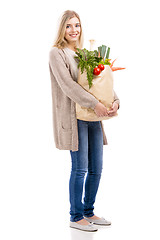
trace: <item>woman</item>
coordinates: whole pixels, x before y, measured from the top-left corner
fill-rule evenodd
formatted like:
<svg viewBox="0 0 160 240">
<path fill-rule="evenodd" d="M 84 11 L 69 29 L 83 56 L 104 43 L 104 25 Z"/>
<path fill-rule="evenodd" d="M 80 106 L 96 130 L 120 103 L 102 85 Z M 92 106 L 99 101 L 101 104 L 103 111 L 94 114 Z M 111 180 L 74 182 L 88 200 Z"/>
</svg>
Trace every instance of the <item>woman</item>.
<svg viewBox="0 0 160 240">
<path fill-rule="evenodd" d="M 70 227 L 76 228 L 81 230 L 90 231 L 97 231 L 97 228 L 91 223 L 102 225 L 110 225 L 111 223 L 103 218 L 96 216 L 93 211 L 94 209 L 94 204 L 101 176 L 103 157 L 103 145 L 107 145 L 107 140 L 104 131 L 103 125 L 101 121 L 91 122 L 76 119 L 76 103 L 84 107 L 93 109 L 98 116 L 113 116 L 117 111 L 119 107 L 119 100 L 116 93 L 111 111 L 107 111 L 107 108 L 102 104 L 92 95 L 81 87 L 77 82 L 78 72 L 77 62 L 74 57 L 77 47 L 82 49 L 83 41 L 83 35 L 81 23 L 79 15 L 73 11 L 67 10 L 62 15 L 56 39 L 53 46 L 50 51 L 49 58 L 49 65 L 52 89 L 53 125 L 55 144 L 58 149 L 70 150 L 72 166 L 69 185 L 70 203 Z M 82 201 L 83 187 L 85 175 L 87 173 L 85 184 L 85 193 L 83 203 Z"/>
</svg>

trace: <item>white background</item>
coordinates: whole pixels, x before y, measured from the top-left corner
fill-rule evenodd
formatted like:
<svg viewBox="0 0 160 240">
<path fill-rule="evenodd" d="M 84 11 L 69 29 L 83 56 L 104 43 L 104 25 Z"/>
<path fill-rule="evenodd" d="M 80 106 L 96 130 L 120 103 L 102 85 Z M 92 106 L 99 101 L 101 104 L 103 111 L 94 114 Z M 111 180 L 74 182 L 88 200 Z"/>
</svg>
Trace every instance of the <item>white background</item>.
<svg viewBox="0 0 160 240">
<path fill-rule="evenodd" d="M 159 124 L 160 120 L 159 113 L 159 61 L 160 49 L 159 44 L 160 40 L 159 33 L 159 7 L 158 0 L 146 1 L 141 0 L 129 1 L 125 0 L 99 1 L 66 1 L 62 2 L 44 0 L 21 1 L 16 0 L 1 2 L 0 11 L 1 32 L 0 57 L 0 157 L 0 219 L 1 223 L 0 238 L 4 240 L 13 239 L 39 239 L 55 239 L 55 233 L 58 240 L 63 238 L 72 240 L 87 239 L 121 239 L 125 240 L 132 239 L 160 239 L 159 226 L 160 221 L 159 190 L 160 175 L 159 164 L 160 157 L 159 150 Z M 126 70 L 115 72 L 115 89 L 121 101 L 121 106 L 118 117 L 107 121 L 103 121 L 109 145 L 104 147 L 104 161 L 103 172 L 95 206 L 95 214 L 106 218 L 112 221 L 112 227 L 104 228 L 95 233 L 86 233 L 69 228 L 69 192 L 68 187 L 71 163 L 69 151 L 61 151 L 55 148 L 52 127 L 52 109 L 51 86 L 48 62 L 48 55 L 56 33 L 58 19 L 62 12 L 69 9 L 77 11 L 81 18 L 85 39 L 84 47 L 89 47 L 88 39 L 95 38 L 97 46 L 103 44 L 111 46 L 110 58 L 117 59 L 115 66 L 126 67 Z"/>
</svg>

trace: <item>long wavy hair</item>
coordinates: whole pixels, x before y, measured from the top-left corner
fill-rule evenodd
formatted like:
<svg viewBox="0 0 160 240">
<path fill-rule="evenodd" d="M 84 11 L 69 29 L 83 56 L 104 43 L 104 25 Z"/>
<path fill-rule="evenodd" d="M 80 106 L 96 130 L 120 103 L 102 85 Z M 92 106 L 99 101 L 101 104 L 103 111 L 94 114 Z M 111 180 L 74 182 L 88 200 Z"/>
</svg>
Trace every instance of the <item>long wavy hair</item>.
<svg viewBox="0 0 160 240">
<path fill-rule="evenodd" d="M 56 38 L 55 38 L 53 47 L 56 47 L 62 49 L 67 46 L 67 40 L 65 38 L 65 34 L 67 23 L 68 20 L 74 17 L 77 17 L 79 20 L 81 28 L 79 39 L 77 43 L 77 46 L 75 47 L 82 48 L 83 46 L 83 33 L 82 29 L 81 22 L 79 15 L 74 11 L 70 10 L 66 10 L 62 15 L 60 20 L 57 33 Z"/>
</svg>

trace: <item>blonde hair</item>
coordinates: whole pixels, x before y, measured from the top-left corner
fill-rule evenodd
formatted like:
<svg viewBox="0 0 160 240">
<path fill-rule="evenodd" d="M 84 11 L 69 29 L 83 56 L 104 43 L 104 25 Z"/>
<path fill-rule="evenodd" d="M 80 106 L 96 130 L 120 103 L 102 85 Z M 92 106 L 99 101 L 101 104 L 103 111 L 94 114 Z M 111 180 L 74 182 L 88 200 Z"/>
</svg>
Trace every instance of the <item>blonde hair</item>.
<svg viewBox="0 0 160 240">
<path fill-rule="evenodd" d="M 79 20 L 81 28 L 79 39 L 77 45 L 77 47 L 82 48 L 83 46 L 83 33 L 82 29 L 81 22 L 79 15 L 74 11 L 68 10 L 66 10 L 61 17 L 58 29 L 56 38 L 55 39 L 53 47 L 56 47 L 62 49 L 67 46 L 67 40 L 65 38 L 65 34 L 67 23 L 68 20 L 74 17 L 77 17 Z"/>
</svg>

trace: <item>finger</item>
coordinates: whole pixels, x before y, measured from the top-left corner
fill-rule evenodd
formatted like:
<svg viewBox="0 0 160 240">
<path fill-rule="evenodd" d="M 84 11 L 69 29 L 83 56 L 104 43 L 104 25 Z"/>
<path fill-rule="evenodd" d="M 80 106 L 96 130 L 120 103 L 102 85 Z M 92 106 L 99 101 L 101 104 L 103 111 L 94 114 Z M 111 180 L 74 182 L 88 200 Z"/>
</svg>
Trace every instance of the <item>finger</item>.
<svg viewBox="0 0 160 240">
<path fill-rule="evenodd" d="M 109 111 L 108 110 L 108 114 L 112 114 L 116 112 L 115 111 L 114 109 Z"/>
<path fill-rule="evenodd" d="M 105 117 L 108 116 L 108 112 L 106 114 L 105 112 L 102 116 L 101 114 L 101 117 Z"/>
<path fill-rule="evenodd" d="M 107 115 L 110 117 L 115 116 L 115 113 L 111 114 Z"/>
</svg>

